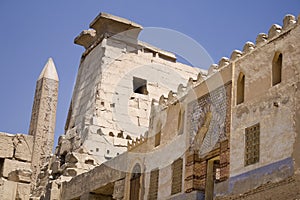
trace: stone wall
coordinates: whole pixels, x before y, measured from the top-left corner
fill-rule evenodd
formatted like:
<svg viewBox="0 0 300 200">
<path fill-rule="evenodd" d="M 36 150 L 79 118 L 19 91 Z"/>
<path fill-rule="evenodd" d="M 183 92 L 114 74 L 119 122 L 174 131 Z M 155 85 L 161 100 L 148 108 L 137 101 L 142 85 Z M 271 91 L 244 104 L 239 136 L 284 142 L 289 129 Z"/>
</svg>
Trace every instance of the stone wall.
<svg viewBox="0 0 300 200">
<path fill-rule="evenodd" d="M 250 190 L 243 194 L 234 195 L 230 195 L 223 197 L 217 197 L 216 200 L 241 200 L 239 199 L 248 200 L 265 199 L 280 200 L 284 199 L 291 200 L 299 199 L 300 197 L 300 182 L 299 177 L 293 177 L 274 183 L 267 183 L 260 186 L 254 189 Z"/>
<path fill-rule="evenodd" d="M 12 134 L 4 133 L 0 132 L 0 199 L 5 200 L 20 199 L 25 200 L 29 200 L 31 177 L 32 172 L 31 169 L 31 160 L 33 144 L 33 136 L 21 134 Z"/>
<path fill-rule="evenodd" d="M 295 122 L 296 106 L 298 101 L 296 95 L 297 88 L 296 86 L 299 81 L 299 43 L 294 41 L 299 40 L 300 27 L 294 23 L 289 27 L 285 27 L 274 32 L 274 25 L 270 29 L 268 42 L 258 43 L 255 49 L 252 49 L 250 54 L 245 55 L 234 63 L 233 81 L 234 85 L 233 90 L 233 96 L 237 95 L 236 85 L 241 71 L 245 76 L 245 87 L 244 102 L 237 105 L 236 98 L 233 98 L 232 105 L 232 118 L 230 152 L 230 177 L 228 192 L 241 193 L 269 182 L 282 180 L 291 176 L 294 174 L 294 165 L 292 157 L 296 137 Z M 257 123 L 260 123 L 260 137 L 259 162 L 246 166 L 245 161 L 245 129 Z M 281 82 L 272 87 L 272 66 L 277 53 L 282 53 L 282 75 Z"/>
<path fill-rule="evenodd" d="M 37 81 L 33 105 L 29 130 L 29 135 L 32 135 L 34 139 L 32 155 L 32 167 L 31 185 L 32 192 L 36 187 L 36 185 L 39 181 L 39 177 L 38 177 L 41 172 L 41 170 L 47 162 L 53 149 L 54 141 L 54 136 L 56 120 L 56 114 L 58 95 L 58 89 L 59 81 L 55 66 L 52 58 L 49 58 L 39 77 Z"/>
<path fill-rule="evenodd" d="M 99 162 L 103 162 L 116 156 L 126 150 L 127 142 L 145 133 L 148 128 L 151 105 L 152 98 L 157 99 L 163 94 L 167 95 L 170 90 L 176 90 L 179 83 L 185 83 L 191 77 L 195 77 L 200 70 L 177 62 L 175 55 L 139 41 L 136 34 L 132 34 L 128 29 L 123 29 L 124 23 L 129 24 L 128 20 L 105 14 L 100 14 L 94 21 L 93 26 L 98 27 L 93 45 L 90 45 L 84 53 L 79 68 L 77 78 L 66 128 L 66 137 L 70 139 L 69 135 L 76 135 L 80 138 L 80 142 L 85 149 L 96 157 Z M 74 41 L 81 44 L 87 34 L 83 33 Z M 96 24 L 106 23 L 106 19 L 110 21 L 105 30 Z M 135 28 L 138 34 L 142 27 L 138 25 L 129 25 L 130 29 Z M 102 35 L 98 35 L 97 31 L 104 32 L 108 36 Z M 137 87 L 143 87 L 144 91 L 138 91 Z M 113 30 L 113 34 L 108 31 L 111 27 Z M 205 71 L 202 71 L 204 77 Z"/>
<path fill-rule="evenodd" d="M 159 170 L 157 198 L 160 199 L 241 199 L 283 198 L 294 199 L 299 196 L 299 108 L 299 42 L 300 29 L 293 16 L 287 15 L 284 20 L 284 25 L 282 29 L 277 25 L 273 25 L 268 34 L 259 34 L 255 44 L 247 42 L 242 51 L 234 50 L 230 58 L 221 58 L 218 64 L 211 65 L 206 77 L 200 73 L 197 78 L 190 78 L 185 86 L 181 84 L 167 94 L 151 101 L 140 94 L 134 94 L 133 87 L 127 85 L 132 82 L 133 75 L 129 73 L 131 69 L 135 69 L 135 64 L 143 65 L 145 61 L 160 62 L 172 68 L 175 62 L 157 57 L 160 52 L 152 49 L 150 54 L 148 46 L 136 51 L 127 51 L 128 46 L 113 40 L 102 39 L 97 42 L 103 46 L 88 46 L 82 63 L 89 60 L 89 64 L 80 66 L 78 79 L 84 77 L 84 68 L 93 67 L 89 69 L 101 73 L 94 76 L 97 80 L 101 74 L 101 80 L 94 88 L 90 86 L 98 82 L 93 80 L 94 74 L 90 74 L 92 83 L 87 77 L 83 81 L 77 80 L 74 97 L 78 100 L 72 102 L 71 114 L 67 123 L 67 134 L 61 138 L 55 163 L 65 170 L 74 167 L 73 156 L 83 160 L 83 155 L 95 152 L 99 142 L 105 147 L 97 149 L 107 158 L 109 153 L 118 154 L 103 144 L 120 144 L 114 146 L 125 147 L 121 141 L 127 141 L 127 151 L 82 174 L 77 174 L 70 180 L 61 184 L 61 199 L 81 199 L 106 198 L 129 199 L 131 191 L 131 181 L 136 174 L 140 175 L 136 186 L 140 200 L 149 198 L 151 170 Z M 123 130 L 113 127 L 119 119 L 112 120 L 114 123 L 101 127 L 101 123 L 106 124 L 111 118 L 105 118 L 105 114 L 111 113 L 122 104 L 116 100 L 111 92 L 120 81 L 108 85 L 111 77 L 119 80 L 125 77 L 127 84 L 121 85 L 118 95 L 122 97 L 129 92 L 130 115 L 127 119 L 121 109 L 121 119 L 126 122 L 141 118 L 145 110 L 134 114 L 133 110 L 141 103 L 148 102 L 141 109 L 151 106 L 149 124 L 149 130 L 139 138 Z M 259 159 L 249 164 L 245 161 L 246 129 L 259 122 Z M 172 193 L 173 175 L 172 163 L 179 158 L 183 158 L 181 191 L 176 194 Z M 281 82 L 272 86 L 272 64 L 278 53 L 283 53 Z M 89 58 L 96 50 L 100 54 L 113 56 L 102 57 L 104 63 L 108 60 L 112 61 L 106 75 L 93 60 L 99 62 L 99 57 Z M 245 76 L 241 101 L 237 104 L 237 89 L 241 71 Z M 81 111 L 84 116 L 86 112 L 92 120 L 80 116 Z M 122 55 L 116 59 L 113 55 L 119 54 L 121 50 Z M 117 68 L 121 70 L 117 74 L 113 71 Z M 86 142 L 90 147 L 82 145 L 82 141 Z M 143 78 L 143 74 L 135 73 Z M 76 154 L 68 152 L 76 150 Z M 151 86 L 146 85 L 150 92 Z M 100 83 L 106 83 L 104 88 Z"/>
</svg>

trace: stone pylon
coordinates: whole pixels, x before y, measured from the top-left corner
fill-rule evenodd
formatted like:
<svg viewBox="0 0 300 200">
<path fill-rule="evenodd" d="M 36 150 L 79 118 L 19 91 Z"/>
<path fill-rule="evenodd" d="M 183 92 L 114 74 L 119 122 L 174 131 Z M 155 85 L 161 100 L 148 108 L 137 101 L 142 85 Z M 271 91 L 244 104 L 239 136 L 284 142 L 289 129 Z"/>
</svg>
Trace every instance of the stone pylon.
<svg viewBox="0 0 300 200">
<path fill-rule="evenodd" d="M 58 94 L 58 85 L 59 81 L 57 72 L 52 58 L 49 58 L 37 81 L 33 106 L 29 131 L 29 134 L 34 136 L 34 143 L 32 157 L 32 185 L 31 189 L 33 190 L 36 186 L 37 178 L 40 172 L 43 165 L 52 152 L 53 145 L 54 141 L 54 137 L 56 118 L 56 113 Z"/>
</svg>

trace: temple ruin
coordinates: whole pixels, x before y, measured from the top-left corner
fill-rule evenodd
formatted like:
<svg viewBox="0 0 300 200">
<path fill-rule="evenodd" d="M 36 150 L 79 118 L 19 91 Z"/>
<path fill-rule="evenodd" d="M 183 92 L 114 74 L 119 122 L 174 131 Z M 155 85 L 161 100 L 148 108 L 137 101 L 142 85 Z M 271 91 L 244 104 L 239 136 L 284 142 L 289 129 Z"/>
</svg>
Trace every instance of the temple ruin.
<svg viewBox="0 0 300 200">
<path fill-rule="evenodd" d="M 283 26 L 273 24 L 267 33 L 258 34 L 255 44 L 247 41 L 242 50 L 234 50 L 229 58 L 224 57 L 216 64 L 211 65 L 208 70 L 193 67 L 176 61 L 176 55 L 138 40 L 138 36 L 144 27 L 132 21 L 105 13 L 100 13 L 91 23 L 88 30 L 84 30 L 75 38 L 74 43 L 84 47 L 78 71 L 64 132 L 60 137 L 55 152 L 51 152 L 53 146 L 59 81 L 53 59 L 48 60 L 37 81 L 29 132 L 25 134 L 0 133 L 0 200 L 7 200 L 98 200 L 113 200 L 198 199 L 202 200 L 257 199 L 300 199 L 300 75 L 300 16 L 286 15 L 283 20 Z"/>
</svg>

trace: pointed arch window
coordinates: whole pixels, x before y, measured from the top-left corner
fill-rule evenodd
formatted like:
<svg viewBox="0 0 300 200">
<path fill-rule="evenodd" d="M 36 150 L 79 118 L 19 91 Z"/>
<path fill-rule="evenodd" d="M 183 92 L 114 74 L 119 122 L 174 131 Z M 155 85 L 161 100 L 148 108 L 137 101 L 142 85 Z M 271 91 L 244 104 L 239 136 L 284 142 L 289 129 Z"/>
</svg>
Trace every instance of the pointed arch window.
<svg viewBox="0 0 300 200">
<path fill-rule="evenodd" d="M 245 75 L 241 72 L 240 72 L 237 82 L 237 87 L 236 102 L 237 105 L 242 103 L 244 102 L 245 90 Z"/>
<path fill-rule="evenodd" d="M 276 52 L 278 53 L 275 53 L 272 63 L 272 86 L 274 86 L 280 83 L 282 78 L 282 60 L 283 58 L 282 53 Z"/>
<path fill-rule="evenodd" d="M 140 191 L 140 184 L 141 172 L 141 168 L 139 164 L 135 164 L 134 168 L 133 168 L 131 177 L 130 182 L 130 200 L 137 200 L 139 199 Z"/>
<path fill-rule="evenodd" d="M 178 116 L 178 121 L 177 128 L 178 134 L 182 134 L 183 133 L 184 125 L 184 121 L 185 111 L 180 110 Z"/>
</svg>

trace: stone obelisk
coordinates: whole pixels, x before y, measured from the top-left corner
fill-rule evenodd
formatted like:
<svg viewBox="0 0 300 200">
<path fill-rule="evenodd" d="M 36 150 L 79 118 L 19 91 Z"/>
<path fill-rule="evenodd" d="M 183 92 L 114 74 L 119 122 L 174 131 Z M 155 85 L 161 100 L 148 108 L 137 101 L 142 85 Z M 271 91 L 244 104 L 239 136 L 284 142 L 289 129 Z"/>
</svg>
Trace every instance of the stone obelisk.
<svg viewBox="0 0 300 200">
<path fill-rule="evenodd" d="M 32 185 L 31 189 L 34 190 L 37 180 L 39 174 L 43 165 L 49 157 L 51 155 L 54 141 L 54 137 L 56 118 L 56 113 L 58 94 L 58 87 L 59 81 L 57 72 L 52 58 L 49 58 L 39 77 L 37 81 L 36 86 L 34 101 L 32 111 L 31 119 L 30 123 L 29 134 L 34 136 L 34 141 L 32 157 Z"/>
</svg>

